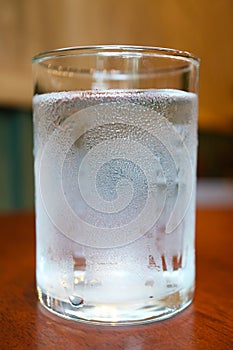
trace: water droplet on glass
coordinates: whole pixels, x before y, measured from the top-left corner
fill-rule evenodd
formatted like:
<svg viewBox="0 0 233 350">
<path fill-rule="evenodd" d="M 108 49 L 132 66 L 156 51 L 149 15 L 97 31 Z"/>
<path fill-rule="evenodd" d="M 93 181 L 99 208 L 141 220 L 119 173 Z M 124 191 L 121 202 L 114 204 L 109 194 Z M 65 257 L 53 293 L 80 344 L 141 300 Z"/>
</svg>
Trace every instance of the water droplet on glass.
<svg viewBox="0 0 233 350">
<path fill-rule="evenodd" d="M 152 287 L 153 287 L 154 283 L 154 280 L 153 279 L 149 279 L 145 282 L 145 286 Z"/>
<path fill-rule="evenodd" d="M 88 280 L 87 284 L 91 286 L 92 287 L 98 287 L 102 285 L 100 284 L 102 284 L 100 280 L 96 279 L 90 279 L 92 280 Z"/>
<path fill-rule="evenodd" d="M 156 265 L 156 263 L 154 257 L 151 255 L 149 255 L 149 261 L 148 268 L 151 269 L 157 269 L 155 270 L 160 271 L 160 267 Z"/>
</svg>

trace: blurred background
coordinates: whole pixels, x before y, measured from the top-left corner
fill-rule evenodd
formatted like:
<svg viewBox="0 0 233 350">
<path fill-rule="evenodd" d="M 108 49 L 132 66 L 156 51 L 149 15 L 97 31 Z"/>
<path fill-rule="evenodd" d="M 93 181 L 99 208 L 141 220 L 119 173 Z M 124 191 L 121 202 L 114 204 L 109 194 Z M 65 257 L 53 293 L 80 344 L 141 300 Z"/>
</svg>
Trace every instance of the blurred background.
<svg viewBox="0 0 233 350">
<path fill-rule="evenodd" d="M 108 44 L 125 44 L 169 47 L 189 51 L 201 58 L 199 121 L 199 149 L 198 176 L 200 181 L 199 198 L 205 201 L 205 184 L 214 184 L 215 189 L 223 188 L 225 197 L 232 201 L 233 158 L 233 0 L 177 0 L 115 0 L 0 0 L 0 159 L 0 211 L 33 209 L 33 192 L 32 119 L 31 106 L 32 90 L 31 57 L 41 51 L 70 46 Z M 221 196 L 217 194 L 213 200 L 221 201 Z"/>
</svg>

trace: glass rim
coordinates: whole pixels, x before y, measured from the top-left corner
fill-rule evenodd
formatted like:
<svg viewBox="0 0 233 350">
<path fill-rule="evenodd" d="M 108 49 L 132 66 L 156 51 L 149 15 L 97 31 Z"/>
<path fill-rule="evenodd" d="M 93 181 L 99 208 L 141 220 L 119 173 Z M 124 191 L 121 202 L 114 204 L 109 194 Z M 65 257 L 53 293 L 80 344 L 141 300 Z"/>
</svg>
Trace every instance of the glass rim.
<svg viewBox="0 0 233 350">
<path fill-rule="evenodd" d="M 197 66 L 200 64 L 200 59 L 196 56 L 186 51 L 179 50 L 171 48 L 148 46 L 121 45 L 92 45 L 90 46 L 77 46 L 61 48 L 41 52 L 37 54 L 32 57 L 32 64 L 36 64 L 50 59 L 62 57 L 91 55 L 103 53 L 111 53 L 120 56 L 126 54 L 134 54 L 138 55 L 173 58 L 181 59 L 191 62 Z"/>
</svg>

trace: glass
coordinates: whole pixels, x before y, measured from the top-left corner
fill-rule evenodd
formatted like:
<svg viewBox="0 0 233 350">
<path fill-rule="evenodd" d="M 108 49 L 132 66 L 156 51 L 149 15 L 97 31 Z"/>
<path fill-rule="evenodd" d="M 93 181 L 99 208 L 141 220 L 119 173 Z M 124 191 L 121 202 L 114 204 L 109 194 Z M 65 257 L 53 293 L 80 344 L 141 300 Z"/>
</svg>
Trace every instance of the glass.
<svg viewBox="0 0 233 350">
<path fill-rule="evenodd" d="M 121 46 L 103 46 L 99 47 L 80 47 L 57 50 L 40 54 L 33 58 L 33 72 L 35 91 L 33 99 L 37 250 L 37 285 L 39 300 L 46 308 L 58 315 L 79 321 L 114 325 L 142 323 L 164 319 L 176 314 L 190 304 L 193 297 L 195 281 L 195 201 L 198 97 L 197 93 L 199 60 L 188 53 L 162 48 Z"/>
</svg>

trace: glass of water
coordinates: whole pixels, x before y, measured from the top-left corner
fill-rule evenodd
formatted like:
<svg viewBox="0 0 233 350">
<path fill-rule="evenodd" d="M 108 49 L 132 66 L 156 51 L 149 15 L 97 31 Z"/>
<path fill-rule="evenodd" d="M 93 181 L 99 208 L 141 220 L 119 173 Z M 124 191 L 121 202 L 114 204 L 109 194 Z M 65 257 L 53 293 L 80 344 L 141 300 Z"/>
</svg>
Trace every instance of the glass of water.
<svg viewBox="0 0 233 350">
<path fill-rule="evenodd" d="M 66 48 L 39 54 L 33 60 L 34 93 L 33 102 L 34 129 L 35 185 L 37 259 L 36 266 L 38 296 L 42 305 L 54 313 L 63 317 L 84 322 L 114 325 L 136 324 L 165 319 L 181 311 L 192 302 L 195 282 L 195 195 L 197 138 L 198 80 L 199 60 L 188 53 L 164 48 L 121 46 Z"/>
</svg>

